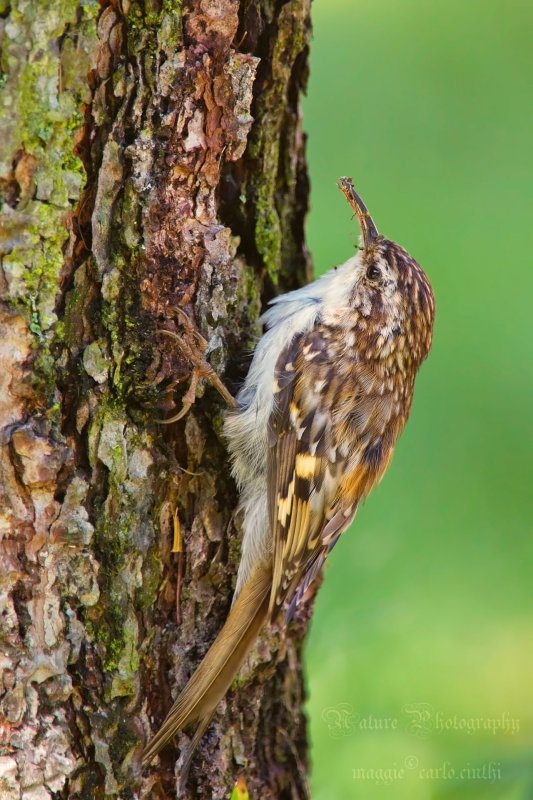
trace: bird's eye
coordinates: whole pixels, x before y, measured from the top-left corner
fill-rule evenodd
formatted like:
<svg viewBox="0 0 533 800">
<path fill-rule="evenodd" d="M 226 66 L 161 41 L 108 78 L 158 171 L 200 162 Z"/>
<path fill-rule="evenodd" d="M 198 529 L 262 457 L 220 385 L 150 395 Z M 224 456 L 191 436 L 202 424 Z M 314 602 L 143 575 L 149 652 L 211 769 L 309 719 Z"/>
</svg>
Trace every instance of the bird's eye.
<svg viewBox="0 0 533 800">
<path fill-rule="evenodd" d="M 381 277 L 381 270 L 374 265 L 372 265 L 367 268 L 366 275 L 367 279 L 373 281 L 378 281 Z"/>
</svg>

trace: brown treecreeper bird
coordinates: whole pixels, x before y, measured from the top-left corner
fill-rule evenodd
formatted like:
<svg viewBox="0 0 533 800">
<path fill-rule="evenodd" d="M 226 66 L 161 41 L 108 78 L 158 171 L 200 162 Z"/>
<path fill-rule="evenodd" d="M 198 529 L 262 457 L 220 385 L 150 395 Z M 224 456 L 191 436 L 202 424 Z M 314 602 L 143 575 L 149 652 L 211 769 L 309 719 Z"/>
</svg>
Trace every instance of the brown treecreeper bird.
<svg viewBox="0 0 533 800">
<path fill-rule="evenodd" d="M 265 621 L 278 617 L 284 607 L 288 619 L 321 569 L 329 552 L 352 520 L 360 503 L 385 473 L 397 439 L 410 414 L 416 373 L 430 351 L 435 309 L 432 288 L 422 268 L 403 248 L 379 234 L 373 221 L 349 178 L 341 178 L 339 184 L 355 213 L 361 229 L 361 248 L 353 257 L 309 285 L 276 298 L 261 319 L 267 329 L 257 345 L 246 381 L 237 397 L 237 408 L 227 413 L 224 429 L 241 498 L 244 534 L 233 607 L 216 640 L 174 704 L 161 727 L 144 751 L 143 761 L 148 763 L 177 732 L 193 723 L 197 725 L 182 780 L 194 750 Z"/>
</svg>

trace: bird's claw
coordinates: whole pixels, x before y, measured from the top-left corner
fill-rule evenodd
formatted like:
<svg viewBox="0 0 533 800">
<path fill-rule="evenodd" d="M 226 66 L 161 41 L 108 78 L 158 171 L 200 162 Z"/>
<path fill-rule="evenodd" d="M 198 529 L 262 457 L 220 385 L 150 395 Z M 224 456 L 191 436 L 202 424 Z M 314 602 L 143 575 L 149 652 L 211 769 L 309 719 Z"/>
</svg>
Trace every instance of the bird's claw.
<svg viewBox="0 0 533 800">
<path fill-rule="evenodd" d="M 165 424 L 169 424 L 177 421 L 184 417 L 196 400 L 196 391 L 200 378 L 204 378 L 219 392 L 230 408 L 236 408 L 235 400 L 211 366 L 202 356 L 207 347 L 207 342 L 194 325 L 184 310 L 178 307 L 178 311 L 187 335 L 183 337 L 172 331 L 161 329 L 157 332 L 168 336 L 178 342 L 180 349 L 193 366 L 189 387 L 182 401 L 182 408 L 178 413 L 167 419 L 157 419 L 156 421 Z M 191 346 L 191 338 L 194 342 L 195 347 Z"/>
</svg>

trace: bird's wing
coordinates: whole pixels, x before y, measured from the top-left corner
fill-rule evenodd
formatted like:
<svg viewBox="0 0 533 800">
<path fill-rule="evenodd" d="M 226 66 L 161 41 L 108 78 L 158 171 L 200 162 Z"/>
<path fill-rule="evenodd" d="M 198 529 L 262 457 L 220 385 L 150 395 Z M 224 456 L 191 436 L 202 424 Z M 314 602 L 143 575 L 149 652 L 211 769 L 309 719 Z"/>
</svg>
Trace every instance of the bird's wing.
<svg viewBox="0 0 533 800">
<path fill-rule="evenodd" d="M 328 553 L 353 518 L 360 498 L 369 491 L 377 475 L 374 465 L 365 456 L 374 436 L 371 424 L 365 427 L 372 404 L 369 393 L 358 385 L 356 364 L 345 376 L 339 366 L 338 342 L 334 342 L 329 331 L 318 324 L 311 332 L 294 337 L 279 357 L 274 376 L 274 405 L 269 424 L 270 435 L 268 484 L 270 521 L 273 545 L 273 577 L 269 611 L 275 617 L 286 600 L 292 601 L 290 613 L 320 569 Z"/>
</svg>

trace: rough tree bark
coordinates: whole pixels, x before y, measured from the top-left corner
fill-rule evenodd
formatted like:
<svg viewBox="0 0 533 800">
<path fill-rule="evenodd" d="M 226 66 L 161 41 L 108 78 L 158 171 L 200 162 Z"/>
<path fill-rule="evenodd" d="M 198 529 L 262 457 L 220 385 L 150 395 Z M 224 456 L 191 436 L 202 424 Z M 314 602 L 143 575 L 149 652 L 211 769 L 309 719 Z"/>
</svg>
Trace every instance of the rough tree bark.
<svg viewBox="0 0 533 800">
<path fill-rule="evenodd" d="M 178 410 L 194 376 L 186 345 L 198 351 L 200 341 L 185 323 L 181 308 L 208 343 L 205 355 L 233 392 L 246 369 L 245 354 L 253 345 L 260 308 L 275 292 L 291 289 L 310 278 L 303 231 L 308 188 L 298 99 L 308 76 L 309 0 L 51 0 L 0 0 L 2 46 L 0 168 L 2 204 L 0 291 L 0 701 L 0 796 L 2 800 L 60 798 L 174 798 L 179 765 L 178 749 L 165 751 L 158 766 L 140 773 L 139 751 L 216 635 L 228 611 L 240 548 L 236 495 L 220 433 L 223 404 L 216 392 L 200 380 L 195 403 L 181 421 L 162 427 L 156 419 Z M 226 797 L 241 773 L 253 798 L 302 798 L 308 795 L 305 722 L 302 712 L 301 646 L 307 620 L 301 615 L 286 632 L 265 632 L 232 689 L 193 760 L 188 797 Z M 173 536 L 179 526 L 184 554 L 172 552 Z M 178 332 L 185 346 L 160 332 Z"/>
</svg>

